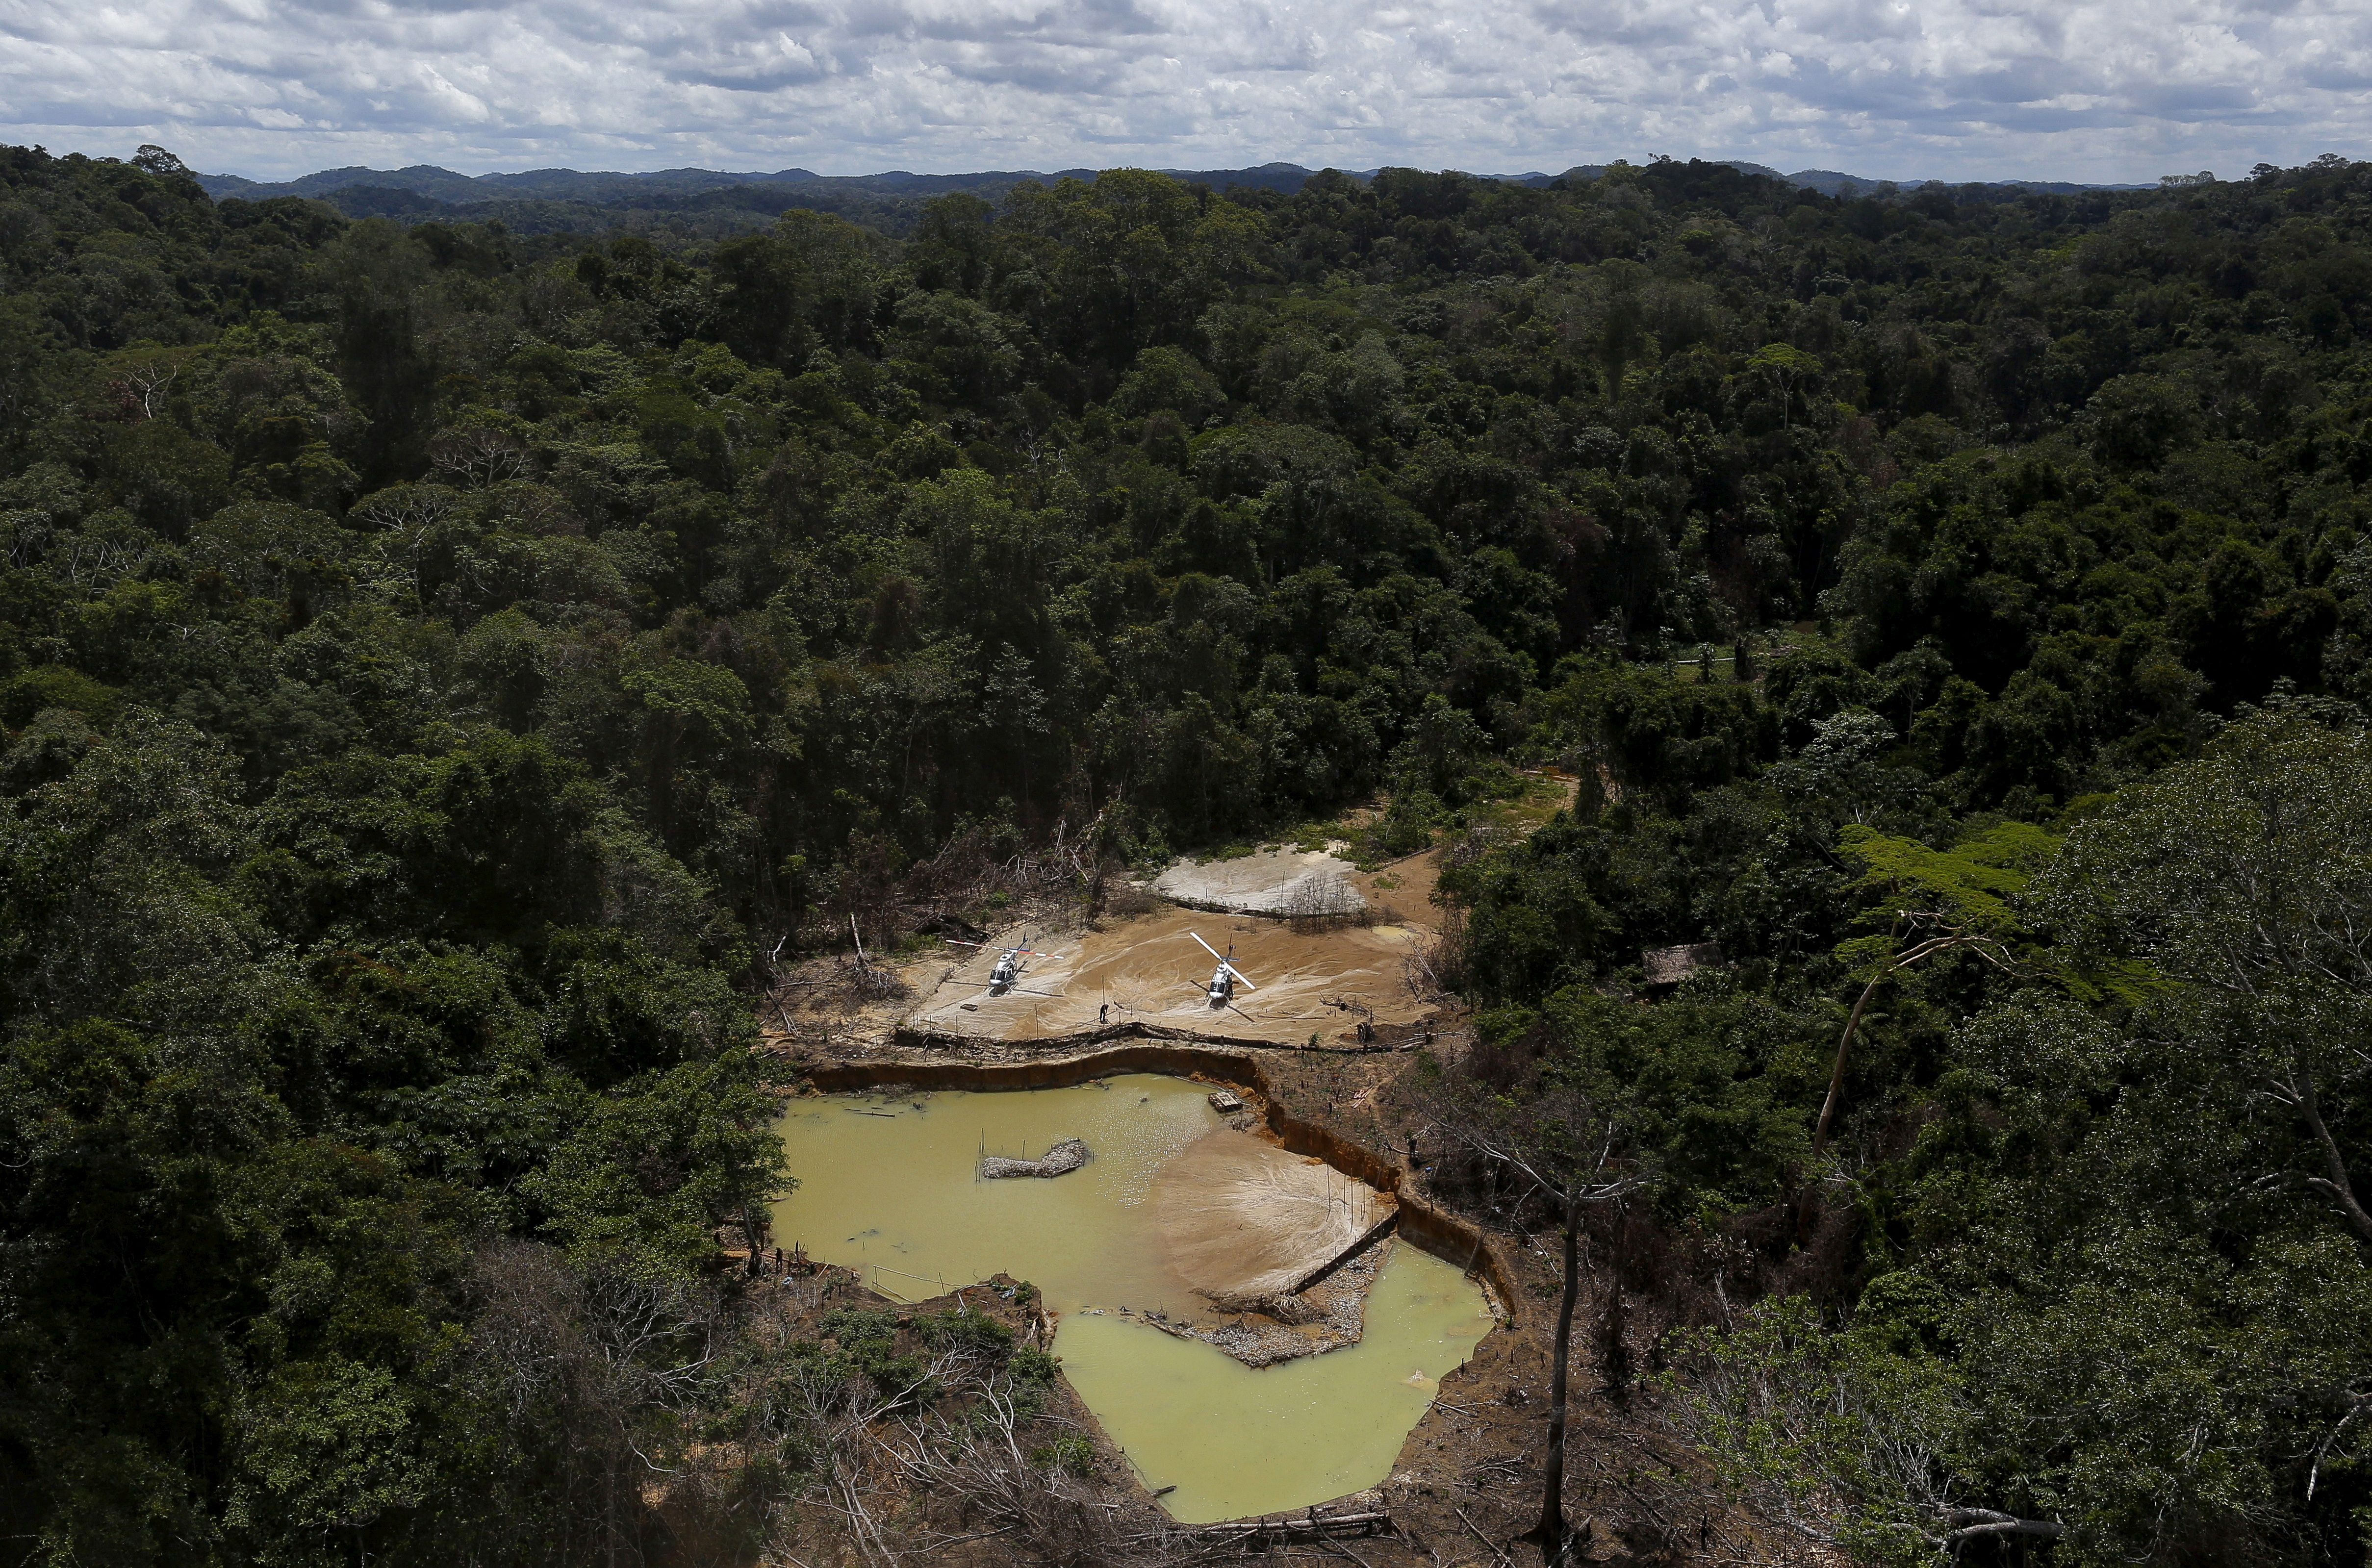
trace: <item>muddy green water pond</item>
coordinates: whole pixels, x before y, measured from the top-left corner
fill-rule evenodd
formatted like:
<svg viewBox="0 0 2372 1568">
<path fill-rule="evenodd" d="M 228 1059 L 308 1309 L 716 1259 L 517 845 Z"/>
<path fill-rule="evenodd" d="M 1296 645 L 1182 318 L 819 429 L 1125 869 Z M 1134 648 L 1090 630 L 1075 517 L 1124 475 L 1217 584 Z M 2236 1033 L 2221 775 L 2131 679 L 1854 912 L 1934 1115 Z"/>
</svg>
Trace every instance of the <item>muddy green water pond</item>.
<svg viewBox="0 0 2372 1568">
<path fill-rule="evenodd" d="M 1176 1487 L 1160 1501 L 1178 1520 L 1200 1523 L 1303 1507 L 1380 1482 L 1445 1373 L 1464 1362 L 1494 1321 L 1482 1295 L 1455 1266 L 1399 1241 L 1370 1293 L 1361 1343 L 1254 1371 L 1212 1347 L 1111 1313 L 1123 1307 L 1199 1318 L 1201 1304 L 1164 1264 L 1150 1225 L 1153 1182 L 1164 1163 L 1220 1123 L 1199 1085 L 1155 1075 L 1125 1075 L 1068 1089 L 829 1098 L 795 1101 L 780 1126 L 798 1190 L 775 1208 L 775 1236 L 821 1260 L 859 1269 L 882 1294 L 916 1301 L 1001 1272 L 1033 1282 L 1062 1319 L 1055 1347 L 1070 1380 L 1150 1488 Z M 974 1170 L 983 1152 L 1033 1158 L 1064 1137 L 1083 1138 L 1094 1156 L 1086 1168 L 1053 1179 L 979 1180 Z"/>
</svg>

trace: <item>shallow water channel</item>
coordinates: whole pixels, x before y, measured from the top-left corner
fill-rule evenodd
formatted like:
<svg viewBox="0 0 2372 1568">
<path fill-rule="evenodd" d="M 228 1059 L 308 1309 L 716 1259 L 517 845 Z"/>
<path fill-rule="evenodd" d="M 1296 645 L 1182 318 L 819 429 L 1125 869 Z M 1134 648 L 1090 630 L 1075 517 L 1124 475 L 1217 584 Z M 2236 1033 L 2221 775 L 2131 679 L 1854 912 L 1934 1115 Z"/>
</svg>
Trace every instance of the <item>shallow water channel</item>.
<svg viewBox="0 0 2372 1568">
<path fill-rule="evenodd" d="M 981 1093 L 946 1091 L 908 1098 L 832 1097 L 795 1102 L 780 1126 L 799 1190 L 775 1208 L 775 1237 L 823 1260 L 860 1269 L 882 1294 L 917 1301 L 1001 1271 L 1033 1282 L 1062 1319 L 1055 1347 L 1070 1380 L 1151 1488 L 1176 1487 L 1161 1502 L 1180 1521 L 1203 1522 L 1304 1507 L 1381 1481 L 1443 1374 L 1464 1362 L 1493 1320 L 1481 1292 L 1455 1267 L 1399 1241 L 1370 1295 L 1360 1344 L 1255 1371 L 1201 1342 L 1178 1339 L 1110 1311 L 1126 1307 L 1194 1318 L 1202 1306 L 1164 1265 L 1151 1226 L 1151 1191 L 1162 1164 L 1220 1123 L 1198 1084 L 1141 1074 L 1069 1088 Z M 1053 1179 L 979 1180 L 974 1172 L 982 1153 L 1035 1157 L 1063 1137 L 1083 1138 L 1095 1156 L 1084 1169 Z"/>
</svg>

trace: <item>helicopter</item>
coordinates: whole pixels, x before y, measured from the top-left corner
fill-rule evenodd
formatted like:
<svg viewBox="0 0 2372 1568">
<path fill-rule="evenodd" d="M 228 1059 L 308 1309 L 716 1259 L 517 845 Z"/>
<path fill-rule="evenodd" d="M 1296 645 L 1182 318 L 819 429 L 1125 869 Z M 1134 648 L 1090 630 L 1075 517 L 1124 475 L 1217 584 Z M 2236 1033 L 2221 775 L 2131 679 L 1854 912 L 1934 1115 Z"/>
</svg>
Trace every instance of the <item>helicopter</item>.
<svg viewBox="0 0 2372 1568">
<path fill-rule="evenodd" d="M 1018 985 L 1024 958 L 1030 957 L 1059 958 L 1061 955 L 1041 953 L 1024 945 L 996 949 L 999 955 L 986 982 L 971 981 L 959 982 L 982 986 L 993 996 L 1018 991 L 1028 994 L 1052 996 L 1057 993 L 1030 990 Z M 989 950 L 989 945 L 948 938 L 949 944 Z"/>
<path fill-rule="evenodd" d="M 1232 962 L 1232 942 L 1227 954 L 1223 955 L 1191 930 L 1189 935 L 1218 962 L 1208 985 L 1203 989 L 1208 1004 L 1214 1007 L 1231 1005 L 1233 986 L 1239 981 L 1248 992 L 1258 988 Z"/>
</svg>

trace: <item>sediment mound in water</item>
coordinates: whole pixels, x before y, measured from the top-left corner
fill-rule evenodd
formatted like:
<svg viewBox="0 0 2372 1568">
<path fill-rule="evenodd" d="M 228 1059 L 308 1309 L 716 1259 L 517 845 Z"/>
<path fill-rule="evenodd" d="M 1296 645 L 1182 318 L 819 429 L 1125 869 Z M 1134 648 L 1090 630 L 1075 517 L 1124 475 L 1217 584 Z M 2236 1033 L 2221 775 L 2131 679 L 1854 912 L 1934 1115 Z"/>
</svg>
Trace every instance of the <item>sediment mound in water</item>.
<svg viewBox="0 0 2372 1568">
<path fill-rule="evenodd" d="M 980 1162 L 979 1174 L 984 1179 L 1053 1178 L 1078 1169 L 1087 1163 L 1090 1154 L 1082 1140 L 1072 1138 L 1054 1144 L 1045 1156 L 1036 1160 L 1025 1160 L 1001 1156 L 986 1156 Z"/>
<path fill-rule="evenodd" d="M 1186 1148 L 1164 1167 L 1156 1184 L 1156 1226 L 1169 1265 L 1197 1294 L 1227 1309 L 1267 1310 L 1258 1305 L 1294 1295 L 1391 1220 L 1397 1201 L 1314 1158 L 1296 1156 L 1239 1131 L 1223 1127 Z"/>
</svg>

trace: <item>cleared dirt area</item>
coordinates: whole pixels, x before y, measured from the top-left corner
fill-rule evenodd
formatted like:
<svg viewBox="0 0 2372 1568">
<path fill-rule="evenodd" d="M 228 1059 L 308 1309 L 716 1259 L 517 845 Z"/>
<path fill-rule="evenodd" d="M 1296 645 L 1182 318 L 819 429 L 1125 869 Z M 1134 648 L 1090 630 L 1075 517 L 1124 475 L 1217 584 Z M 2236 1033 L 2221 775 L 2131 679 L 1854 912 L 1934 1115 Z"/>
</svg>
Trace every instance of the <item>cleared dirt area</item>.
<svg viewBox="0 0 2372 1568">
<path fill-rule="evenodd" d="M 1439 853 L 1430 851 L 1378 866 L 1374 872 L 1356 872 L 1349 877 L 1350 884 L 1385 920 L 1431 931 L 1438 928 L 1441 910 L 1431 901 L 1439 883 Z"/>
<path fill-rule="evenodd" d="M 1281 1046 L 1357 1044 L 1362 1022 L 1388 1040 L 1420 1028 L 1436 1009 L 1413 988 L 1412 961 L 1427 937 L 1410 926 L 1383 924 L 1309 931 L 1271 919 L 1166 908 L 1134 919 L 1107 921 L 1100 928 L 1032 939 L 1047 955 L 1028 959 L 1017 987 L 999 993 L 988 988 L 995 951 L 951 948 L 959 958 L 907 1016 L 903 1028 L 927 1034 L 988 1041 L 1056 1040 L 1134 1022 L 1222 1040 Z M 1233 945 L 1236 967 L 1254 983 L 1224 1006 L 1212 1006 L 1203 992 L 1215 965 L 1192 933 L 1224 953 Z M 1016 930 L 994 937 L 1000 943 L 1021 939 Z"/>
</svg>

